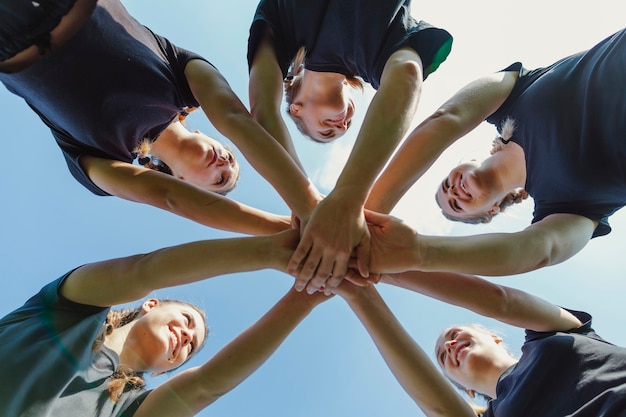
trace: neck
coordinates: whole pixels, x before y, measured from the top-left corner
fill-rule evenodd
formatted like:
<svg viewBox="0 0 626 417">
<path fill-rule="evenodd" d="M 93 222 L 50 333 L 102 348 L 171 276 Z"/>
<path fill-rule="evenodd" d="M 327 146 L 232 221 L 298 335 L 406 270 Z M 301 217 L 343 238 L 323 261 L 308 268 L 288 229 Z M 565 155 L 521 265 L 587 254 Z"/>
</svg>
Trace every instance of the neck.
<svg viewBox="0 0 626 417">
<path fill-rule="evenodd" d="M 177 155 L 179 143 L 185 138 L 185 134 L 189 132 L 179 121 L 175 121 L 168 126 L 151 145 L 150 153 L 163 161 L 170 166 L 170 162 L 177 159 Z"/>
<path fill-rule="evenodd" d="M 105 337 L 104 344 L 106 347 L 116 352 L 120 359 L 120 364 L 137 371 L 141 371 L 142 366 L 136 361 L 134 355 L 129 354 L 132 349 L 128 348 L 129 335 L 130 331 L 134 325 L 134 321 L 119 328 L 114 329 L 111 334 Z"/>
<path fill-rule="evenodd" d="M 485 394 L 492 398 L 496 399 L 496 389 L 499 379 L 506 370 L 518 362 L 518 360 L 506 354 L 506 356 L 503 356 L 495 361 L 492 368 L 484 373 L 484 379 L 476 384 L 475 390 Z"/>
<path fill-rule="evenodd" d="M 515 189 L 524 187 L 526 180 L 526 171 L 525 158 L 523 150 L 520 146 L 510 141 L 505 147 L 488 158 L 481 164 L 478 170 L 488 173 L 485 177 L 494 179 L 492 184 L 500 193 L 504 195 Z"/>
</svg>

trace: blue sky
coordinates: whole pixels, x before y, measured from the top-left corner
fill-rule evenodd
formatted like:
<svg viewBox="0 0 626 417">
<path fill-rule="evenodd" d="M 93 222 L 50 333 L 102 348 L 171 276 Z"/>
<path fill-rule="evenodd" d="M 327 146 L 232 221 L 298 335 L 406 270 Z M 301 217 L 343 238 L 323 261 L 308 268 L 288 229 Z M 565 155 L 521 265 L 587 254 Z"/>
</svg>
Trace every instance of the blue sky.
<svg viewBox="0 0 626 417">
<path fill-rule="evenodd" d="M 0 270 L 4 271 L 0 296 L 0 316 L 19 306 L 42 286 L 78 264 L 138 253 L 189 241 L 234 236 L 229 233 L 213 230 L 151 207 L 112 198 L 94 197 L 71 177 L 49 131 L 22 101 L 0 88 L 5 151 L 0 186 L 2 202 L 0 206 Z M 316 309 L 264 366 L 246 382 L 200 414 L 204 416 L 355 416 L 368 417 L 388 415 L 399 417 L 423 415 L 392 377 L 364 330 L 340 298 L 334 298 Z M 415 125 L 467 82 L 520 60 L 528 67 L 544 66 L 562 57 L 587 48 L 622 27 L 623 18 L 614 0 L 587 2 L 557 0 L 550 2 L 531 0 L 524 2 L 487 0 L 476 2 L 432 2 L 422 7 L 414 1 L 414 16 L 449 30 L 455 37 L 452 53 L 440 69 L 426 81 Z M 594 315 L 595 328 L 605 339 L 626 346 L 626 318 L 620 313 L 626 288 L 621 260 L 626 233 L 626 211 L 612 217 L 613 234 L 590 242 L 580 254 L 560 265 L 513 277 L 493 278 L 499 282 L 531 292 L 564 306 L 588 311 Z M 128 0 L 123 3 L 139 21 L 181 46 L 204 55 L 220 69 L 238 95 L 247 103 L 246 43 L 256 0 L 205 1 Z M 202 283 L 160 291 L 154 295 L 179 298 L 195 302 L 206 309 L 212 330 L 206 347 L 193 363 L 204 361 L 267 310 L 293 284 L 290 277 L 272 270 L 214 278 Z M 453 164 L 466 159 L 486 156 L 495 130 L 485 125 L 449 149 L 422 180 L 408 193 L 394 212 L 423 233 L 449 235 L 518 230 L 529 223 L 532 204 L 527 201 L 486 226 L 459 226 L 446 221 L 438 213 L 433 197 L 435 185 Z M 430 352 L 440 329 L 453 323 L 480 322 L 501 330 L 514 353 L 522 340 L 522 331 L 484 319 L 463 310 L 401 289 L 380 286 L 380 291 L 410 333 Z M 358 124 L 338 143 L 324 146 L 302 139 L 288 121 L 307 172 L 323 193 L 330 191 L 350 150 Z M 269 211 L 287 214 L 287 208 L 270 186 L 243 161 L 242 177 L 231 197 Z M 189 118 L 189 126 L 223 140 L 198 111 Z M 357 122 L 362 118 L 371 90 L 358 94 Z"/>
</svg>

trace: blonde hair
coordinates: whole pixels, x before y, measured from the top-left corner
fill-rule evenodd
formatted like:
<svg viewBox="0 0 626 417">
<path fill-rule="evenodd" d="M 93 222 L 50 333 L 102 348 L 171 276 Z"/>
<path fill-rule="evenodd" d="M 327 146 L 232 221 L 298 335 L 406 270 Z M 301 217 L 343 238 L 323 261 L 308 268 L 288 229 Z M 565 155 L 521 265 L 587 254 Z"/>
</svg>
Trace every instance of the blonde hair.
<svg viewBox="0 0 626 417">
<path fill-rule="evenodd" d="M 111 376 L 107 387 L 110 401 L 117 403 L 125 391 L 143 389 L 146 384 L 143 376 L 145 372 L 137 372 L 128 367 L 120 364 Z M 102 330 L 98 335 L 93 343 L 92 350 L 94 352 L 101 350 L 106 336 L 110 335 L 114 329 L 119 328 L 139 318 L 142 314 L 142 309 L 139 307 L 128 309 L 109 310 Z M 173 300 L 159 300 L 160 304 L 180 304 L 188 306 L 192 308 L 198 312 L 206 323 L 206 314 L 195 305 L 183 301 Z M 206 337 L 208 333 L 208 327 L 205 325 L 206 333 L 203 340 L 206 341 Z M 203 347 L 204 343 L 196 348 L 196 352 Z"/>
<path fill-rule="evenodd" d="M 305 68 L 306 48 L 302 45 L 298 50 L 288 69 L 287 74 L 283 80 L 286 104 L 286 112 L 294 122 L 299 131 L 308 137 L 316 141 L 318 141 L 309 134 L 301 119 L 290 112 L 290 107 L 294 102 L 301 88 L 302 82 L 302 78 Z M 346 79 L 349 85 L 353 88 L 363 90 L 364 84 L 360 78 L 353 76 L 346 76 Z"/>
</svg>

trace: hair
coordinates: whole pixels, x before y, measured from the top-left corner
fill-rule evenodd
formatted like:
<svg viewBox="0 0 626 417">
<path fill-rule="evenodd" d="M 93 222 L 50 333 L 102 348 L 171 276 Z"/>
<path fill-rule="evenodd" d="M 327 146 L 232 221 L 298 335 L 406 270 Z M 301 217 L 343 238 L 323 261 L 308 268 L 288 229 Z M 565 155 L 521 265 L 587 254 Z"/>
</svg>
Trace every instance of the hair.
<svg viewBox="0 0 626 417">
<path fill-rule="evenodd" d="M 144 372 L 137 372 L 126 366 L 120 365 L 111 376 L 108 386 L 109 399 L 115 403 L 119 400 L 125 391 L 143 389 L 146 385 L 144 377 Z M 103 329 L 98 335 L 93 343 L 92 350 L 94 352 L 101 350 L 106 336 L 111 334 L 113 330 L 121 327 L 137 319 L 142 315 L 142 310 L 140 306 L 132 309 L 111 309 L 107 314 Z M 185 305 L 192 308 L 198 312 L 206 324 L 206 316 L 204 312 L 196 306 L 190 303 L 184 301 L 164 299 L 159 301 L 160 305 L 167 304 L 176 304 Z M 200 350 L 205 344 L 208 333 L 208 326 L 205 326 L 206 332 L 202 345 L 198 346 L 196 352 Z M 177 368 L 167 371 L 170 372 Z"/>
<path fill-rule="evenodd" d="M 474 401 L 477 397 L 484 402 L 488 402 L 493 399 L 488 395 L 471 390 L 463 386 L 449 377 L 444 371 L 444 375 L 453 385 L 467 396 L 466 400 L 478 417 L 487 410 L 487 407 L 476 403 Z M 480 324 L 467 324 L 463 327 L 469 327 L 485 334 L 490 335 L 495 335 L 501 338 L 501 333 L 486 327 Z M 500 343 L 500 346 L 506 350 L 511 357 L 515 357 L 513 354 L 504 343 Z M 436 361 L 440 366 L 439 361 Z M 435 352 L 436 357 L 437 352 Z"/>
<path fill-rule="evenodd" d="M 486 213 L 470 218 L 459 218 L 446 213 L 442 210 L 443 216 L 452 221 L 457 221 L 469 224 L 482 224 L 489 223 L 493 218 L 497 214 L 504 211 L 508 207 L 514 204 L 520 203 L 530 195 L 522 188 L 516 188 L 516 189 L 507 194 L 498 205 L 499 211 L 493 214 Z M 501 133 L 496 136 L 492 142 L 492 147 L 490 151 L 490 155 L 493 155 L 503 149 L 510 140 L 516 127 L 514 119 L 508 117 L 502 122 Z"/>
<path fill-rule="evenodd" d="M 303 45 L 298 50 L 288 69 L 287 74 L 283 81 L 285 94 L 286 105 L 286 112 L 294 122 L 299 131 L 307 137 L 317 142 L 326 143 L 319 141 L 310 135 L 301 119 L 291 113 L 290 108 L 299 92 L 302 84 L 302 78 L 305 68 L 306 49 Z M 364 83 L 360 78 L 353 76 L 346 76 L 348 84 L 353 88 L 363 90 L 364 88 Z"/>
</svg>

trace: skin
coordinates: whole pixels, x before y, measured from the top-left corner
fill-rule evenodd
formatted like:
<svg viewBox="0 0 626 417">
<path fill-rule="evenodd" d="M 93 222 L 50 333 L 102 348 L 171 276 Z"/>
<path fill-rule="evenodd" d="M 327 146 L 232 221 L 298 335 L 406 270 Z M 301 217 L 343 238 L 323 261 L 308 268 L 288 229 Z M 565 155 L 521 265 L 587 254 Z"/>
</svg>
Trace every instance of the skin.
<svg viewBox="0 0 626 417">
<path fill-rule="evenodd" d="M 296 289 L 313 293 L 324 287 L 329 292 L 340 283 L 346 273 L 350 256 L 355 253 L 361 273 L 366 278 L 369 274 L 369 245 L 370 238 L 363 213 L 365 202 L 374 181 L 406 131 L 416 110 L 421 90 L 422 72 L 421 60 L 414 50 L 404 48 L 397 51 L 387 61 L 382 74 L 380 87 L 373 97 L 349 158 L 332 192 L 315 208 L 303 229 L 300 243 L 289 263 L 288 272 L 296 276 Z"/>
<path fill-rule="evenodd" d="M 354 101 L 351 96 L 351 87 L 343 74 L 305 70 L 303 74 L 300 89 L 289 109 L 291 115 L 301 119 L 309 136 L 317 141 L 325 143 L 333 141 L 344 135 L 351 124 L 355 109 Z"/>
<path fill-rule="evenodd" d="M 381 84 L 370 105 L 350 156 L 332 192 L 317 204 L 309 206 L 309 213 L 297 214 L 302 235 L 302 239 L 289 264 L 288 272 L 296 277 L 296 290 L 314 293 L 323 287 L 329 292 L 339 284 L 345 275 L 351 255 L 356 254 L 362 276 L 369 276 L 369 234 L 363 214 L 363 209 L 372 185 L 409 127 L 420 97 L 423 77 L 421 59 L 413 49 L 403 48 L 394 53 L 385 64 L 381 79 Z M 250 68 L 249 92 L 252 115 L 286 151 L 302 170 L 302 167 L 281 114 L 283 91 L 283 76 L 277 61 L 272 31 L 268 30 L 259 46 Z M 343 123 L 347 128 L 351 106 L 344 77 L 337 74 L 328 74 L 305 71 L 304 94 L 313 91 L 316 86 L 311 80 L 318 78 L 321 86 L 329 86 L 334 98 L 314 106 L 310 114 L 306 112 L 309 101 L 295 101 L 290 111 L 295 114 L 304 110 L 306 122 L 314 125 L 311 130 L 325 123 L 330 124 L 317 132 L 338 136 Z M 330 126 L 331 122 L 337 122 L 337 127 Z"/>
<path fill-rule="evenodd" d="M 74 302 L 98 306 L 108 306 L 126 303 L 140 299 L 157 289 L 191 283 L 219 275 L 270 268 L 284 271 L 289 257 L 298 239 L 298 232 L 292 230 L 275 235 L 193 242 L 161 249 L 153 252 L 84 265 L 70 274 L 60 288 L 61 295 Z M 291 290 L 260 319 L 202 365 L 180 372 L 150 392 L 135 414 L 136 417 L 151 416 L 185 417 L 194 415 L 234 388 L 264 363 L 288 335 L 315 307 L 328 298 L 320 293 L 311 296 Z M 139 369 L 159 373 L 177 367 L 190 356 L 192 345 L 201 346 L 205 330 L 204 323 L 198 313 L 183 305 L 159 304 L 157 299 L 147 299 L 142 306 L 143 313 L 139 319 L 114 331 L 105 343 L 118 353 L 123 363 Z"/>
<path fill-rule="evenodd" d="M 401 325 L 372 285 L 361 287 L 343 283 L 334 291 L 346 301 L 365 327 L 385 361 L 404 389 L 422 410 L 426 416 L 476 416 L 472 409 L 439 371 L 425 352 L 411 337 Z M 472 275 L 449 272 L 429 272 L 411 270 L 400 273 L 381 275 L 381 282 L 410 290 L 506 323 L 515 326 L 540 332 L 565 331 L 579 327 L 583 324 L 569 312 L 545 300 L 520 290 L 500 285 Z M 474 390 L 495 397 L 495 387 L 501 373 L 516 362 L 502 346 L 502 338 L 468 326 L 453 326 L 443 331 L 436 344 L 436 356 L 445 373 L 470 391 Z"/>
<path fill-rule="evenodd" d="M 172 171 L 174 177 L 213 192 L 225 192 L 233 188 L 239 175 L 239 165 L 234 154 L 218 141 L 198 131 L 191 132 L 184 127 L 181 122 L 176 121 L 167 128 L 151 146 L 151 153 L 169 166 Z"/>
<path fill-rule="evenodd" d="M 91 180 L 99 187 L 110 194 L 133 201 L 149 204 L 208 226 L 236 232 L 252 234 L 275 233 L 290 227 L 290 218 L 279 216 L 224 199 L 214 193 L 225 191 L 230 188 L 237 177 L 237 167 L 233 160 L 226 164 L 226 154 L 221 150 L 217 152 L 223 158 L 218 161 L 220 172 L 213 172 L 219 167 L 212 162 L 210 147 L 218 147 L 206 144 L 213 141 L 209 137 L 192 139 L 200 133 L 185 132 L 176 121 L 164 133 L 164 137 L 158 139 L 157 149 L 167 145 L 166 136 L 182 147 L 177 153 L 169 149 L 156 150 L 174 171 L 175 176 L 171 178 L 128 163 L 85 155 L 80 160 L 81 165 Z M 273 140 L 267 131 L 256 122 L 222 76 L 214 67 L 202 60 L 194 59 L 187 63 L 184 73 L 193 94 L 210 121 L 220 133 L 232 140 L 256 170 L 271 183 L 296 215 L 305 218 L 321 198 L 307 178 L 285 150 Z M 52 51 L 70 39 L 88 18 L 97 4 L 91 0 L 79 0 L 69 13 L 52 32 Z M 24 69 L 41 58 L 35 51 L 36 47 L 32 47 L 7 61 L 0 63 L 0 70 Z M 197 165 L 200 161 L 213 167 Z M 182 155 L 188 151 L 193 155 Z"/>
</svg>

